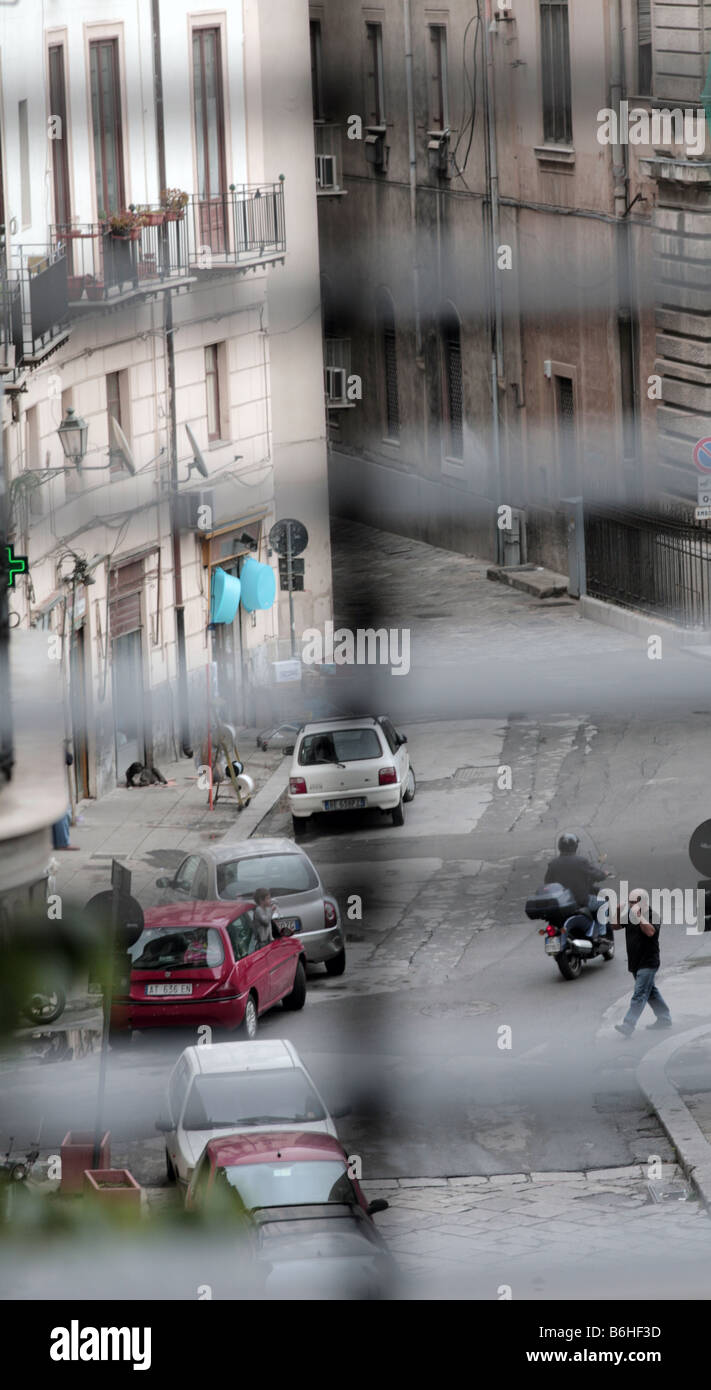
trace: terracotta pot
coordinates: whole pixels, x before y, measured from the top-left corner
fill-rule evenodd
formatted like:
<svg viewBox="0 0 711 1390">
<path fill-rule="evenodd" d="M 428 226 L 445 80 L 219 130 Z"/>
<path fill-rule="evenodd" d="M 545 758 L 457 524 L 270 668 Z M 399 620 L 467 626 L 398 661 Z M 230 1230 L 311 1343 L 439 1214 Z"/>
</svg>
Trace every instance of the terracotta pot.
<svg viewBox="0 0 711 1390">
<path fill-rule="evenodd" d="M 165 217 L 165 212 L 150 212 L 144 215 L 144 224 L 150 226 L 161 226 Z"/>
<path fill-rule="evenodd" d="M 102 1168 L 100 1169 L 85 1169 L 83 1175 L 83 1188 L 85 1195 L 115 1208 L 119 1207 L 140 1211 L 141 1197 L 141 1188 L 127 1169 Z"/>
<path fill-rule="evenodd" d="M 132 241 L 137 241 L 140 239 L 141 229 L 140 227 L 134 227 L 129 231 L 128 235 L 128 239 Z"/>
<path fill-rule="evenodd" d="M 69 1131 L 62 1142 L 60 1150 L 61 1160 L 61 1170 L 60 1191 L 65 1194 L 82 1192 L 84 1185 L 84 1171 L 93 1165 L 94 1135 L 90 1132 Z M 110 1165 L 110 1132 L 106 1131 L 101 1141 L 99 1152 L 99 1170 L 108 1170 Z"/>
<path fill-rule="evenodd" d="M 97 301 L 104 300 L 104 288 L 103 284 L 95 284 L 86 286 L 86 292 L 88 300 Z"/>
<path fill-rule="evenodd" d="M 171 222 L 184 219 L 185 209 L 168 209 L 165 213 L 165 222 Z"/>
</svg>

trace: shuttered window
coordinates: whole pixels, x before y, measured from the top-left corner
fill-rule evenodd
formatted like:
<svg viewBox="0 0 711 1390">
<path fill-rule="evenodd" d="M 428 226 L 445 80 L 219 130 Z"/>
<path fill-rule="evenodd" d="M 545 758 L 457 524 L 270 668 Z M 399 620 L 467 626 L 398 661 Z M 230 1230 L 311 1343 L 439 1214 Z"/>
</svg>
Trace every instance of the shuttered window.
<svg viewBox="0 0 711 1390">
<path fill-rule="evenodd" d="M 443 385 L 443 421 L 445 436 L 445 450 L 448 458 L 459 461 L 463 460 L 463 389 L 460 323 L 454 312 L 450 310 L 441 319 L 441 342 Z"/>
<path fill-rule="evenodd" d="M 572 144 L 571 80 L 570 61 L 568 0 L 543 0 L 540 5 L 541 27 L 542 85 L 544 142 L 554 144 Z"/>
<path fill-rule="evenodd" d="M 383 291 L 379 294 L 377 306 L 377 319 L 380 338 L 381 361 L 383 377 L 384 424 L 386 437 L 393 440 L 400 440 L 400 418 L 397 344 L 394 307 L 389 292 Z"/>
<path fill-rule="evenodd" d="M 112 640 L 120 637 L 141 627 L 141 595 L 144 578 L 144 562 L 142 558 L 110 571 L 110 631 Z"/>
<path fill-rule="evenodd" d="M 637 0 L 637 37 L 638 55 L 637 90 L 639 95 L 651 95 L 652 89 L 652 37 L 651 14 L 651 0 Z"/>
</svg>

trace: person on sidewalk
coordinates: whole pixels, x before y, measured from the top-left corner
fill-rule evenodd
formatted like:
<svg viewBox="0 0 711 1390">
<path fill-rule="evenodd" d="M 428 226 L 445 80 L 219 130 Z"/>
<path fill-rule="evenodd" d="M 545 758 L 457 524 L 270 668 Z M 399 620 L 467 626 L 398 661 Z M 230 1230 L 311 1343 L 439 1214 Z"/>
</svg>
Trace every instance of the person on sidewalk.
<svg viewBox="0 0 711 1390">
<path fill-rule="evenodd" d="M 639 889 L 630 895 L 626 908 L 620 909 L 610 923 L 614 930 L 625 926 L 628 969 L 634 978 L 635 986 L 627 1013 L 622 1023 L 614 1026 L 625 1038 L 631 1037 L 643 1009 L 647 1003 L 655 1014 L 656 1022 L 648 1027 L 659 1031 L 673 1026 L 669 1008 L 656 986 L 655 980 L 660 964 L 659 936 L 660 932 L 659 919 L 649 912 L 649 905 L 643 892 Z"/>
</svg>

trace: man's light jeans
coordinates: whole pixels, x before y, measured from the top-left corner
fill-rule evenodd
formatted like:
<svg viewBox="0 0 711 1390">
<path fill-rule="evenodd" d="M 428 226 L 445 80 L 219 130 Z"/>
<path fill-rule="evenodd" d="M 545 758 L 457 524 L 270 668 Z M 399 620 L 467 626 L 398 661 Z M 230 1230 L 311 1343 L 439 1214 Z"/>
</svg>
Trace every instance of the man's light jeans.
<svg viewBox="0 0 711 1390">
<path fill-rule="evenodd" d="M 623 1021 L 623 1027 L 633 1030 L 646 1004 L 651 1007 L 657 1019 L 665 1023 L 671 1023 L 671 1016 L 669 1008 L 655 984 L 655 978 L 659 967 L 640 968 L 635 975 L 635 987 L 628 1011 Z"/>
</svg>

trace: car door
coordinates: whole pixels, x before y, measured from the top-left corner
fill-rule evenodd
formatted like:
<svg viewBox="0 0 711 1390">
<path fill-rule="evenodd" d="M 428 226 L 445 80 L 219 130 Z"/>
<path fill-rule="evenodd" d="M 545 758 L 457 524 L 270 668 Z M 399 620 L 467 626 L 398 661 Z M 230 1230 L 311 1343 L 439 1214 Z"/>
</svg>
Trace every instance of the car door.
<svg viewBox="0 0 711 1390">
<path fill-rule="evenodd" d="M 252 990 L 256 991 L 260 1013 L 269 1007 L 272 992 L 270 943 L 260 945 L 259 936 L 254 925 L 254 914 L 252 909 L 243 914 L 232 923 L 228 930 L 238 968 L 238 992 L 242 994 Z"/>
<path fill-rule="evenodd" d="M 286 937 L 274 941 L 263 948 L 268 954 L 268 963 L 270 986 L 270 1004 L 275 1003 L 292 989 L 298 958 L 294 943 L 290 938 Z"/>
<path fill-rule="evenodd" d="M 192 887 L 200 866 L 200 856 L 192 854 L 182 861 L 168 889 L 168 901 L 175 902 L 187 902 L 193 899 Z"/>
</svg>

